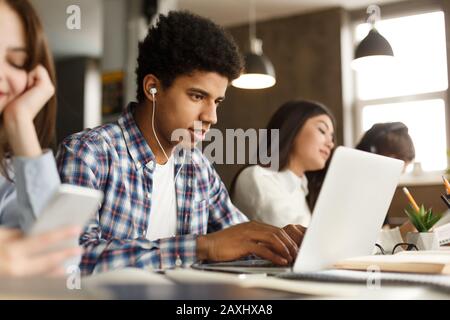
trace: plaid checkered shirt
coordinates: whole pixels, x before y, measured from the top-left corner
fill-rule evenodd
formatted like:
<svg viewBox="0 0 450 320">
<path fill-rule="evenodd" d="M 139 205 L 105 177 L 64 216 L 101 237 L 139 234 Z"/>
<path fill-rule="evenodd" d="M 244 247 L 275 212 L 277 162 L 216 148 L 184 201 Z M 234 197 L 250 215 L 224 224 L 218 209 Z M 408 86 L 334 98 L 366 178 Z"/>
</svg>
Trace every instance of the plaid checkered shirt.
<svg viewBox="0 0 450 320">
<path fill-rule="evenodd" d="M 135 267 L 155 269 L 165 269 L 180 265 L 188 266 L 196 261 L 196 236 L 224 229 L 230 226 L 247 221 L 246 217 L 232 204 L 223 182 L 201 151 L 194 148 L 184 157 L 176 151 L 174 175 L 182 168 L 175 182 L 177 211 L 177 233 L 175 237 L 167 238 L 151 241 L 146 238 L 151 207 L 152 179 L 156 159 L 133 118 L 135 103 L 130 103 L 117 122 L 105 125 L 69 136 L 60 145 L 57 156 L 58 165 L 62 182 L 97 189 L 104 192 L 104 200 L 97 214 L 87 225 L 79 239 L 84 251 L 80 267 L 83 275 L 127 267 Z"/>
</svg>

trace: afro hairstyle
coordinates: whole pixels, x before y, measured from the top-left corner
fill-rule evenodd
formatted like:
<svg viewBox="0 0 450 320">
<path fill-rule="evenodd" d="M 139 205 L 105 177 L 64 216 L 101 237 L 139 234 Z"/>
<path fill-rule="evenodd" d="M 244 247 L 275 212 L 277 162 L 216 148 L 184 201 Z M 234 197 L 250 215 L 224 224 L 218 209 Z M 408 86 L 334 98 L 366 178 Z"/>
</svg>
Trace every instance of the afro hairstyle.
<svg viewBox="0 0 450 320">
<path fill-rule="evenodd" d="M 139 45 L 138 65 L 136 70 L 137 82 L 137 99 L 139 103 L 145 100 L 145 96 L 142 83 L 146 75 L 152 74 L 160 80 L 163 88 L 168 88 L 178 76 L 191 74 L 196 71 L 209 72 L 215 72 L 227 78 L 230 82 L 239 76 L 243 68 L 242 57 L 236 44 L 231 36 L 221 27 L 207 19 L 186 11 L 170 11 L 167 16 L 160 14 L 157 24 L 149 29 L 147 37 Z"/>
</svg>

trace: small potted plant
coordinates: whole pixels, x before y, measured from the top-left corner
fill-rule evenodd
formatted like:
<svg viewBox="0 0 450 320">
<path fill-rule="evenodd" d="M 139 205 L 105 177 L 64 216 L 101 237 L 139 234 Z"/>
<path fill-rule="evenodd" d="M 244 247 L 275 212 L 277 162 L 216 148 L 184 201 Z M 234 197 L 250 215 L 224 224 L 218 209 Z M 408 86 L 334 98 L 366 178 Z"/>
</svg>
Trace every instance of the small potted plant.
<svg viewBox="0 0 450 320">
<path fill-rule="evenodd" d="M 407 209 L 404 210 L 411 222 L 417 230 L 419 232 L 409 232 L 406 237 L 406 241 L 409 243 L 415 244 L 419 250 L 437 250 L 439 247 L 439 241 L 436 234 L 430 231 L 435 224 L 439 221 L 443 214 L 434 214 L 431 208 L 426 210 L 422 204 L 418 210 L 412 205 Z"/>
</svg>

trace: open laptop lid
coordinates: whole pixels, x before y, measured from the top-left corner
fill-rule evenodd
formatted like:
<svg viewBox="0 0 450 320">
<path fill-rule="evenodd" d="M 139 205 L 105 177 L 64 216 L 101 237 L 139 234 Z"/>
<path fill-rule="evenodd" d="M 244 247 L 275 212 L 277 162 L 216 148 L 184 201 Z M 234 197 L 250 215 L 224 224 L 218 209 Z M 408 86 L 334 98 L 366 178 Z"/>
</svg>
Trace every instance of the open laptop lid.
<svg viewBox="0 0 450 320">
<path fill-rule="evenodd" d="M 400 177 L 404 165 L 403 161 L 344 147 L 338 147 L 335 151 L 328 170 L 313 213 L 311 222 L 305 235 L 294 266 L 294 272 L 309 272 L 324 269 L 331 266 L 338 261 L 352 257 L 370 255 L 372 252 Z"/>
</svg>

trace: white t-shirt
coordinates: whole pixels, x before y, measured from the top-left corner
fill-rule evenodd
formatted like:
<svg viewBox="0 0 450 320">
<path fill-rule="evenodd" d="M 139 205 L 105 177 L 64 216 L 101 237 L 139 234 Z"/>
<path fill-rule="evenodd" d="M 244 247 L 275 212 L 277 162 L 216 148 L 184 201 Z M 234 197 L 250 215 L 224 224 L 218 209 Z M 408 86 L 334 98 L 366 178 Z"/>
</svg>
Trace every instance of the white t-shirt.
<svg viewBox="0 0 450 320">
<path fill-rule="evenodd" d="M 289 224 L 298 224 L 307 227 L 311 219 L 311 213 L 307 204 L 306 199 L 308 192 L 308 182 L 306 176 L 299 177 L 289 170 L 285 170 L 278 172 L 258 166 L 251 166 L 242 171 L 237 179 L 234 192 L 233 203 L 245 214 L 252 220 L 256 220 L 279 227 L 283 227 Z"/>
<path fill-rule="evenodd" d="M 172 155 L 166 164 L 162 165 L 157 164 L 153 173 L 153 183 L 151 199 L 151 208 L 147 232 L 146 238 L 149 240 L 154 240 L 176 236 L 176 222 L 177 222 L 174 171 L 174 158 Z"/>
</svg>

